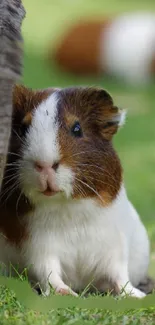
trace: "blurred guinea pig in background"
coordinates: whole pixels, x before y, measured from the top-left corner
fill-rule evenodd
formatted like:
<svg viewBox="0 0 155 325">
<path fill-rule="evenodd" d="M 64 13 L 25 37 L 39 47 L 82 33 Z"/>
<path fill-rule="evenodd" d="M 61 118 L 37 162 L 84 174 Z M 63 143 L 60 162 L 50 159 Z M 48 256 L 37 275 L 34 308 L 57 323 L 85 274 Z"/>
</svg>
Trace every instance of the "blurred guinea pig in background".
<svg viewBox="0 0 155 325">
<path fill-rule="evenodd" d="M 56 46 L 55 51 L 53 51 L 53 46 L 49 46 L 48 54 L 49 62 L 54 58 L 58 65 L 65 70 L 75 74 L 88 75 L 92 74 L 97 75 L 107 75 L 113 78 L 117 78 L 128 84 L 138 85 L 150 83 L 155 77 L 155 17 L 154 13 L 146 12 L 137 12 L 133 13 L 124 13 L 123 15 L 111 16 L 106 16 L 102 18 L 94 19 L 94 17 L 90 18 L 81 19 L 68 28 L 59 39 Z"/>
</svg>

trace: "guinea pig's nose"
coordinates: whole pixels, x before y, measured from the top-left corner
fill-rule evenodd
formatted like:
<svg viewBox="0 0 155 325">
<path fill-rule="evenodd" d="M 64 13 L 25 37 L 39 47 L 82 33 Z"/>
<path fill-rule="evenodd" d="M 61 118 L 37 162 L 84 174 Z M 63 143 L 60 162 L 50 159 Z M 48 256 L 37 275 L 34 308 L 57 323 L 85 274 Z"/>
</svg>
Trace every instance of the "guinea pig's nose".
<svg viewBox="0 0 155 325">
<path fill-rule="evenodd" d="M 38 161 L 37 160 L 34 164 L 34 168 L 39 172 L 45 172 L 49 170 L 50 169 L 52 169 L 56 171 L 59 165 L 59 163 L 49 164 L 44 162 Z"/>
</svg>

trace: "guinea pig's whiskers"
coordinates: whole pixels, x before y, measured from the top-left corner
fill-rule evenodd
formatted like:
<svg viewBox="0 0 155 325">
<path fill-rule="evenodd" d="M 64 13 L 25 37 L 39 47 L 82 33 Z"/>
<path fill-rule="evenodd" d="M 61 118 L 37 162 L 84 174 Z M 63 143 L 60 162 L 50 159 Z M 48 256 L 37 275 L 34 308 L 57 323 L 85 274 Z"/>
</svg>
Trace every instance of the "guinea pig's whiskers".
<svg viewBox="0 0 155 325">
<path fill-rule="evenodd" d="M 6 181 L 8 182 L 5 182 L 5 186 L 12 181 L 12 180 L 17 179 L 17 175 L 16 174 L 12 174 L 14 175 L 12 176 L 7 175 L 9 176 L 5 178 L 4 179 L 8 178 L 7 179 L 9 178 L 10 179 Z"/>
<path fill-rule="evenodd" d="M 14 128 L 13 131 L 22 143 L 24 145 L 25 147 L 25 145 L 24 141 L 21 137 Z"/>
<path fill-rule="evenodd" d="M 100 170 L 105 174 L 106 174 L 115 182 L 116 182 L 115 178 L 105 169 L 97 165 L 94 165 L 93 163 L 92 167 Z"/>
<path fill-rule="evenodd" d="M 3 198 L 7 195 L 6 199 L 5 197 L 3 204 L 4 202 L 6 205 L 8 198 L 9 200 L 9 198 L 18 187 L 19 185 L 19 181 L 17 180 L 14 184 L 6 189 L 6 191 L 2 192 L 2 195 L 0 196 L 1 202 Z M 9 193 L 9 195 L 6 194 Z"/>
<path fill-rule="evenodd" d="M 20 165 L 20 163 L 8 163 L 7 165 L 6 163 L 7 171 L 9 171 L 12 170 L 10 171 L 17 169 L 19 169 Z"/>
<path fill-rule="evenodd" d="M 23 193 L 21 192 L 23 191 L 21 191 L 18 198 L 16 204 L 16 208 L 17 216 L 18 218 L 18 210 L 19 202 Z"/>
<path fill-rule="evenodd" d="M 11 170 L 15 168 L 16 167 L 18 167 L 19 169 L 20 163 L 15 162 L 13 163 L 6 163 L 7 170 Z"/>
<path fill-rule="evenodd" d="M 83 198 L 86 197 L 86 194 L 84 190 L 82 190 L 76 183 L 75 190 L 77 190 L 77 194 L 81 194 L 81 195 Z"/>
<path fill-rule="evenodd" d="M 94 182 L 90 180 L 94 180 L 94 178 L 95 177 L 91 177 L 90 175 L 88 176 L 86 176 L 90 184 L 91 183 L 93 186 L 94 184 Z M 109 187 L 109 184 L 108 184 L 107 183 L 102 181 L 102 180 L 95 178 L 95 181 L 96 180 L 101 183 L 107 186 L 107 184 Z M 84 172 L 86 171 L 84 170 L 83 170 Z M 88 183 L 88 185 L 89 185 L 89 184 Z M 114 188 L 114 187 L 113 186 L 113 188 Z"/>
<path fill-rule="evenodd" d="M 81 163 L 77 165 L 79 166 L 86 166 L 95 168 L 102 171 L 103 173 L 108 175 L 110 178 L 111 179 L 115 182 L 117 181 L 115 179 L 108 171 L 101 167 L 93 164 L 87 164 L 85 163 L 81 164 Z M 90 170 L 86 172 L 89 172 L 94 173 L 95 175 L 95 173 L 99 175 L 100 177 L 101 173 L 98 173 L 93 170 L 94 171 Z"/>
<path fill-rule="evenodd" d="M 16 161 L 11 163 L 6 163 L 5 167 L 6 166 L 10 166 L 14 167 L 15 166 L 19 166 L 20 164 L 20 163 Z"/>
<path fill-rule="evenodd" d="M 10 178 L 12 176 L 16 175 L 17 176 L 18 167 L 17 169 L 9 170 L 9 174 L 6 174 L 3 178 L 3 180 Z"/>
<path fill-rule="evenodd" d="M 89 176 L 89 178 L 94 179 L 94 178 L 95 177 L 95 179 L 96 181 L 101 183 L 105 185 L 114 189 L 116 189 L 118 188 L 113 185 L 108 183 L 107 183 L 100 179 L 96 178 L 96 176 L 95 175 L 101 176 L 99 175 L 101 174 L 96 173 L 93 171 L 89 171 L 90 174 L 91 172 L 94 176 L 94 177 L 92 177 Z M 83 170 L 83 172 L 87 172 L 87 170 Z M 88 176 L 86 177 L 88 178 Z"/>
<path fill-rule="evenodd" d="M 5 190 L 1 192 L 1 195 L 0 196 L 4 194 L 7 194 L 5 193 L 11 189 L 9 188 L 12 188 L 15 184 L 19 182 L 19 181 L 16 176 L 16 181 L 12 184 L 9 186 L 7 186 Z"/>
<path fill-rule="evenodd" d="M 72 155 L 72 157 L 79 156 L 77 155 L 82 155 L 88 153 L 89 153 L 89 154 L 93 152 L 97 154 L 98 155 L 99 154 L 98 150 L 94 150 L 96 149 L 89 151 L 91 150 L 89 150 L 78 152 Z M 114 159 L 112 154 L 108 152 L 109 153 L 103 152 L 102 151 L 102 155 L 109 157 L 110 156 Z"/>
<path fill-rule="evenodd" d="M 21 158 L 21 155 L 14 152 L 9 152 L 8 150 L 7 154 L 9 155 L 13 155 L 18 157 Z"/>
<path fill-rule="evenodd" d="M 16 173 L 15 174 L 14 173 L 12 177 L 12 175 L 8 175 L 6 176 L 7 180 L 9 177 L 10 179 L 6 181 L 8 182 L 5 182 L 5 186 L 10 182 L 14 180 L 16 181 L 10 186 L 6 186 L 8 187 L 3 191 L 2 192 L 0 195 L 0 199 L 2 202 L 2 199 L 6 196 L 9 191 L 10 193 L 10 195 L 6 197 L 5 201 L 6 201 L 9 199 L 7 198 L 11 196 L 14 191 L 15 190 L 19 187 L 20 183 L 19 177 L 18 178 Z M 21 174 L 18 175 L 18 177 L 19 175 L 21 179 Z M 11 189 L 11 193 L 10 191 Z"/>
<path fill-rule="evenodd" d="M 12 195 L 18 187 L 18 184 L 16 184 L 11 190 L 9 194 L 4 201 L 5 205 L 6 204 L 8 200 Z"/>
<path fill-rule="evenodd" d="M 89 153 L 90 153 L 90 151 L 82 151 L 77 153 L 76 153 L 71 156 L 72 157 L 73 157 L 84 154 Z M 93 152 L 99 153 L 96 151 L 98 150 L 91 150 L 91 154 Z"/>
<path fill-rule="evenodd" d="M 96 190 L 85 182 L 76 177 L 75 178 L 75 179 L 87 187 L 97 195 L 102 202 L 103 203 L 104 203 L 102 198 Z"/>
<path fill-rule="evenodd" d="M 91 167 L 96 168 L 99 170 L 100 170 L 104 173 L 107 171 L 103 168 L 97 165 L 86 163 L 80 163 L 80 166 L 87 166 Z"/>
</svg>

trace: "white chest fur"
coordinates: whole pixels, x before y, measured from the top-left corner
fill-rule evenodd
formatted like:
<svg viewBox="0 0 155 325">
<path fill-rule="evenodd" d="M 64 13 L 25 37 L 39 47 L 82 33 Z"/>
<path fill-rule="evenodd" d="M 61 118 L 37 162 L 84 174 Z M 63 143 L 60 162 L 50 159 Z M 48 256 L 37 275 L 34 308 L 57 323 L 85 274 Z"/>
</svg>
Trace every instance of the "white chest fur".
<svg viewBox="0 0 155 325">
<path fill-rule="evenodd" d="M 65 203 L 44 208 L 38 208 L 33 216 L 30 216 L 29 223 L 30 239 L 25 243 L 22 254 L 25 265 L 33 265 L 33 271 L 37 279 L 46 287 L 46 279 L 51 277 L 51 285 L 57 286 L 59 279 L 76 291 L 84 289 L 90 282 L 96 283 L 107 277 L 112 281 L 121 282 L 129 279 L 134 286 L 146 276 L 149 259 L 149 245 L 146 232 L 136 212 L 127 199 L 125 190 L 122 188 L 116 200 L 107 208 L 100 207 L 91 200 L 85 200 L 77 202 Z M 126 274 L 120 276 L 119 272 L 123 272 L 123 267 Z"/>
</svg>

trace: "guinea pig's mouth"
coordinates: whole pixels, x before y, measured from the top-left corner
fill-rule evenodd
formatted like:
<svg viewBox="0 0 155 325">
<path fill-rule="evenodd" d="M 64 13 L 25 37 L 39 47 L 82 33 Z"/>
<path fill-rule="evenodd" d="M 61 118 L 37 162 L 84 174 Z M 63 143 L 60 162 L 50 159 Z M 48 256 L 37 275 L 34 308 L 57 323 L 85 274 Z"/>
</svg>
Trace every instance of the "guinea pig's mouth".
<svg viewBox="0 0 155 325">
<path fill-rule="evenodd" d="M 52 196 L 56 195 L 59 191 L 55 191 L 53 190 L 48 186 L 46 190 L 42 192 L 41 193 L 46 196 Z"/>
</svg>

